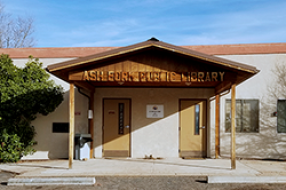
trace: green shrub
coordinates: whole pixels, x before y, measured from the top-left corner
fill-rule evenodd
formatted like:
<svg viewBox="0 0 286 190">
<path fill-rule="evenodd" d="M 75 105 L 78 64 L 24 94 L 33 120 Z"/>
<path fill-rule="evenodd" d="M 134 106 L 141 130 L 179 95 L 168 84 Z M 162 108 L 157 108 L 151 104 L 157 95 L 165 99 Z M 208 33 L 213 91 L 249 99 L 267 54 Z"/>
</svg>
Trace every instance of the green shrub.
<svg viewBox="0 0 286 190">
<path fill-rule="evenodd" d="M 0 57 L 0 138 L 1 142 L 0 151 L 0 162 L 15 162 L 25 155 L 34 153 L 35 151 L 32 147 L 35 143 L 34 139 L 35 133 L 34 127 L 31 124 L 38 114 L 47 115 L 55 110 L 58 105 L 63 101 L 63 89 L 61 86 L 55 85 L 54 81 L 49 79 L 49 75 L 42 67 L 43 64 L 37 59 L 30 57 L 30 59 L 22 69 L 13 64 L 13 62 L 8 55 L 1 54 Z"/>
<path fill-rule="evenodd" d="M 6 130 L 3 130 L 0 134 L 0 143 L 1 141 L 0 150 L 0 162 L 6 163 L 7 162 L 17 162 L 22 156 L 27 155 L 30 153 L 34 152 L 36 151 L 32 149 L 32 144 L 33 146 L 34 142 L 30 142 L 30 146 L 29 144 L 27 147 L 23 144 L 25 143 L 20 142 L 20 138 L 17 134 L 13 134 L 11 135 L 6 132 Z"/>
</svg>

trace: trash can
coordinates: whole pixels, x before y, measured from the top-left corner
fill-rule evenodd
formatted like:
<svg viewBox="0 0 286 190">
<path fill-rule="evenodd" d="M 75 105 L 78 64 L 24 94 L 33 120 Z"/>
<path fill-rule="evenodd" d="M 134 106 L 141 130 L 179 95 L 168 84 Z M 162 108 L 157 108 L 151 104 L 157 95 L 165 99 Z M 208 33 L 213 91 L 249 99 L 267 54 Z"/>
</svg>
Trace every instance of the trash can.
<svg viewBox="0 0 286 190">
<path fill-rule="evenodd" d="M 89 159 L 90 157 L 90 142 L 92 142 L 91 135 L 92 134 L 75 134 L 75 159 L 78 160 Z"/>
</svg>

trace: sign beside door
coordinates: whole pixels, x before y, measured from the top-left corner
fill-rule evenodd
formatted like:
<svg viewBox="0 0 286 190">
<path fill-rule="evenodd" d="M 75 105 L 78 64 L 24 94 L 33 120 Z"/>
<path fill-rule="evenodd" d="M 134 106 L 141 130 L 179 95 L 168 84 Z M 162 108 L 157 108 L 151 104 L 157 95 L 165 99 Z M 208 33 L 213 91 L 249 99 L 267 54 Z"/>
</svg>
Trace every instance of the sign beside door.
<svg viewBox="0 0 286 190">
<path fill-rule="evenodd" d="M 163 118 L 164 116 L 164 105 L 157 105 L 151 104 L 153 105 L 147 105 L 146 108 L 146 117 L 149 118 Z"/>
</svg>

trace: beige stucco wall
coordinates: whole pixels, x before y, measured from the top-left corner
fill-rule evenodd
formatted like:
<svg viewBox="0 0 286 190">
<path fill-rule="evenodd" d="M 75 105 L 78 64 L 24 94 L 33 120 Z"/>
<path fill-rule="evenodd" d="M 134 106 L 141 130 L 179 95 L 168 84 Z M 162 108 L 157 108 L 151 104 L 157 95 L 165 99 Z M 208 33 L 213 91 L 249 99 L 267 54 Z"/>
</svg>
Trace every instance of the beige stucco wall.
<svg viewBox="0 0 286 190">
<path fill-rule="evenodd" d="M 37 141 L 37 144 L 34 148 L 38 151 L 34 154 L 23 157 L 23 159 L 43 159 L 68 158 L 68 133 L 52 133 L 52 126 L 53 122 L 69 122 L 69 84 L 66 82 L 52 75 L 51 75 L 50 79 L 54 80 L 57 84 L 62 86 L 65 92 L 64 96 L 64 100 L 58 108 L 53 112 L 46 116 L 38 115 L 36 120 L 33 121 L 32 124 L 35 128 L 36 132 L 35 141 Z M 78 93 L 77 89 L 75 92 L 75 112 L 77 112 L 77 115 L 75 115 L 75 133 L 88 133 L 88 122 L 87 115 L 88 103 L 88 99 L 84 96 Z M 48 65 L 64 61 L 70 60 L 73 58 L 41 58 L 40 60 L 43 64 L 43 69 Z M 14 64 L 22 68 L 29 59 L 13 59 Z"/>
<path fill-rule="evenodd" d="M 269 110 L 266 110 L 262 105 L 263 102 L 268 104 L 267 100 L 269 93 L 267 86 L 271 85 L 272 86 L 277 84 L 274 81 L 274 75 L 273 71 L 276 64 L 286 64 L 286 54 L 269 54 L 265 55 L 235 55 L 221 56 L 224 58 L 254 66 L 261 71 L 250 79 L 241 84 L 237 87 L 236 98 L 239 99 L 258 99 L 260 103 L 259 118 L 259 133 L 236 133 L 236 151 L 237 157 L 246 158 L 261 158 L 282 159 L 286 159 L 286 134 L 277 133 L 277 117 L 272 117 L 271 114 L 276 111 L 276 107 Z M 226 157 L 230 157 L 230 134 L 225 132 L 225 100 L 230 98 L 230 93 L 221 98 L 221 125 L 220 129 L 221 141 L 220 140 L 221 148 L 221 156 Z M 267 124 L 263 124 L 262 120 L 266 121 Z M 272 103 L 276 104 L 277 99 Z M 214 128 L 214 123 L 211 127 Z M 286 98 L 286 96 L 280 98 Z"/>
<path fill-rule="evenodd" d="M 46 116 L 38 115 L 36 120 L 33 121 L 32 124 L 35 128 L 36 132 L 35 141 L 37 141 L 37 145 L 34 148 L 38 151 L 34 155 L 30 155 L 23 158 L 24 159 L 49 159 L 64 158 L 68 158 L 68 143 L 69 133 L 52 133 L 52 126 L 53 122 L 62 122 L 69 123 L 69 92 L 64 93 L 64 100 L 58 108 L 53 112 Z M 78 112 L 75 116 L 75 134 L 79 133 L 88 134 L 88 118 L 87 114 L 88 106 L 88 99 L 84 96 L 75 91 L 75 112 Z"/>
<path fill-rule="evenodd" d="M 131 110 L 132 110 L 131 117 L 131 157 L 136 158 L 142 158 L 146 155 L 151 155 L 155 157 L 178 157 L 179 141 L 179 133 L 178 129 L 179 123 L 179 99 L 190 98 L 202 98 L 206 99 L 213 95 L 214 91 L 213 89 L 195 89 L 165 88 L 96 88 L 95 95 L 95 120 L 94 125 L 95 129 L 94 134 L 95 138 L 94 143 L 95 150 L 94 157 L 102 157 L 102 102 L 103 98 L 130 98 L 132 103 Z M 146 104 L 160 104 L 164 105 L 164 118 L 160 119 L 156 119 L 146 118 Z"/>
<path fill-rule="evenodd" d="M 211 89 L 200 90 L 196 89 L 183 89 L 175 88 L 171 89 L 157 88 L 96 88 L 95 94 L 94 131 L 94 157 L 102 157 L 102 98 L 131 98 L 132 102 L 132 110 L 131 157 L 140 158 L 151 154 L 155 157 L 178 157 L 178 132 L 179 118 L 178 111 L 180 98 L 209 98 L 214 91 Z M 286 158 L 286 134 L 278 134 L 276 126 L 277 117 L 271 117 L 271 113 L 277 110 L 274 109 L 269 111 L 260 110 L 260 121 L 261 119 L 261 113 L 270 112 L 263 115 L 263 119 L 268 121 L 269 125 L 264 125 L 260 122 L 259 127 L 260 133 L 237 133 L 236 137 L 237 147 L 236 149 L 237 157 L 248 158 Z M 33 155 L 25 158 L 34 159 L 63 158 L 68 156 L 68 134 L 58 133 L 52 133 L 52 122 L 69 122 L 68 109 L 68 104 L 69 84 L 52 76 L 56 83 L 62 85 L 65 91 L 65 101 L 58 107 L 56 111 L 46 116 L 39 115 L 37 119 L 31 123 L 35 126 L 37 134 L 35 139 L 39 143 L 35 147 L 38 151 Z M 273 74 L 271 71 L 276 63 L 285 64 L 286 54 L 267 54 L 265 55 L 237 55 L 219 56 L 224 58 L 255 66 L 261 71 L 257 75 L 241 84 L 237 88 L 237 98 L 242 99 L 258 99 L 262 103 L 268 95 L 267 86 L 273 84 Z M 76 91 L 75 111 L 81 113 L 75 117 L 76 133 L 86 133 L 88 124 L 87 113 L 88 99 Z M 210 99 L 208 109 L 208 157 L 214 157 L 215 145 L 215 101 Z M 221 157 L 230 157 L 230 134 L 224 132 L 225 128 L 224 124 L 225 118 L 225 100 L 230 98 L 230 93 L 221 97 L 221 124 L 220 128 L 221 132 Z M 146 104 L 163 104 L 165 108 L 165 117 L 162 119 L 146 119 Z M 41 59 L 45 66 L 70 59 L 64 58 L 54 59 L 51 58 L 47 59 Z M 27 62 L 27 59 L 14 59 L 15 64 L 22 66 Z"/>
</svg>

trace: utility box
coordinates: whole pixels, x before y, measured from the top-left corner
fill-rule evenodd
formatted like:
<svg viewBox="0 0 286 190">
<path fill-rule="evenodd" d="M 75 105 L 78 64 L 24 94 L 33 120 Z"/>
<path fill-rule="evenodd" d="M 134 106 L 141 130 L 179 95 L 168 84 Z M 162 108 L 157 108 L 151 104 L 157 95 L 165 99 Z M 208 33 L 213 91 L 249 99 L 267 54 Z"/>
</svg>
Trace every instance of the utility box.
<svg viewBox="0 0 286 190">
<path fill-rule="evenodd" d="M 92 134 L 76 134 L 75 137 L 75 159 L 78 160 L 89 159 L 90 157 L 90 143 L 92 142 L 91 135 Z"/>
</svg>

